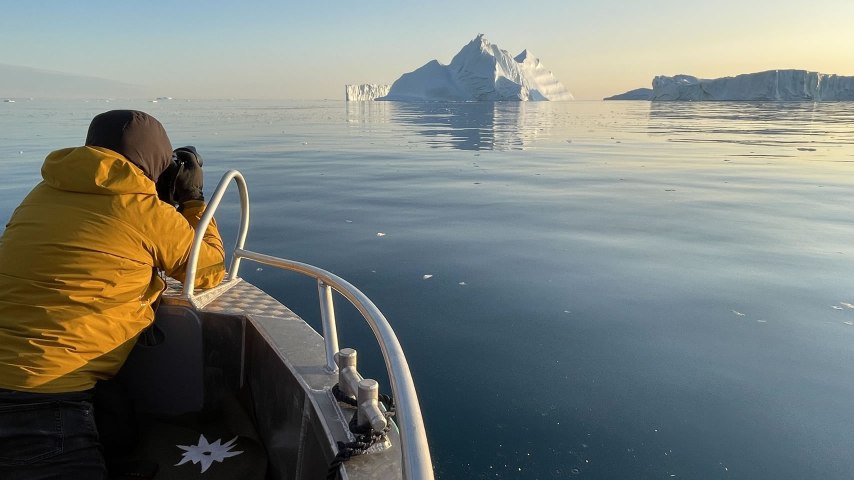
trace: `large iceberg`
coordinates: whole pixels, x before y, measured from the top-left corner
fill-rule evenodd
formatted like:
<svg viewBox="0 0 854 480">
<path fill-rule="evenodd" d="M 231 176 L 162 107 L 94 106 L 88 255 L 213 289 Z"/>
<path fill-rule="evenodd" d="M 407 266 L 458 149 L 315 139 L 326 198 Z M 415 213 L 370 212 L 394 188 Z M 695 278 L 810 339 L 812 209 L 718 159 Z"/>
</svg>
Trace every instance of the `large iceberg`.
<svg viewBox="0 0 854 480">
<path fill-rule="evenodd" d="M 514 58 L 507 52 L 490 43 L 481 33 L 457 53 L 448 66 L 433 60 L 414 71 L 403 75 L 392 84 L 388 94 L 377 100 L 414 101 L 496 101 L 511 100 L 516 101 L 573 100 L 571 93 L 527 49 Z"/>
<path fill-rule="evenodd" d="M 653 79 L 650 100 L 655 101 L 849 101 L 854 100 L 854 77 L 790 69 L 791 70 L 773 70 L 714 79 L 700 79 L 691 75 L 658 76 Z"/>
</svg>

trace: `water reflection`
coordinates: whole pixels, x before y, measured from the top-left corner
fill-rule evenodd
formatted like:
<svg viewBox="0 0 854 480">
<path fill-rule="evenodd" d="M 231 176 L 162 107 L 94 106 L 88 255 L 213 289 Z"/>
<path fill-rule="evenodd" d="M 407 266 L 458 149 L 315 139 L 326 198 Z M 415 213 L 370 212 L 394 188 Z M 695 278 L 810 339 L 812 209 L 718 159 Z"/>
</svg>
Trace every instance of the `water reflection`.
<svg viewBox="0 0 854 480">
<path fill-rule="evenodd" d="M 850 143 L 854 138 L 854 118 L 849 104 L 841 102 L 650 102 L 648 132 L 654 135 L 667 135 L 672 142 L 705 143 L 733 143 L 751 145 L 786 146 L 810 144 L 806 148 Z"/>
<path fill-rule="evenodd" d="M 522 150 L 528 148 L 537 137 L 548 134 L 554 124 L 555 115 L 548 102 L 473 102 L 469 103 L 403 102 L 348 102 L 347 107 L 347 122 L 366 130 L 391 122 L 419 135 L 427 137 L 424 143 L 432 148 L 452 148 L 462 150 Z"/>
</svg>

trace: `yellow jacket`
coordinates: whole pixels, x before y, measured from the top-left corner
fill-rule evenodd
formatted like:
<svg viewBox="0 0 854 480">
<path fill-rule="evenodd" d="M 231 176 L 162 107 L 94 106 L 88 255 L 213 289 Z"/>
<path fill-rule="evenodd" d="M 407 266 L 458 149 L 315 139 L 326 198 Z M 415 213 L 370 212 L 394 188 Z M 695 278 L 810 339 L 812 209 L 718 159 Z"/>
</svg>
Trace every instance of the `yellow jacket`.
<svg viewBox="0 0 854 480">
<path fill-rule="evenodd" d="M 154 316 L 152 305 L 166 286 L 155 268 L 182 282 L 195 227 L 205 208 L 204 202 L 186 202 L 183 215 L 157 197 L 154 183 L 142 171 L 118 153 L 102 147 L 75 147 L 51 152 L 42 166 L 43 181 L 35 187 L 15 210 L 0 239 L 0 388 L 41 392 L 67 392 L 91 389 L 96 381 L 112 377 L 123 364 L 139 333 L 152 323 Z M 206 232 L 200 255 L 195 286 L 201 289 L 217 285 L 224 276 L 224 249 L 214 221 Z"/>
</svg>

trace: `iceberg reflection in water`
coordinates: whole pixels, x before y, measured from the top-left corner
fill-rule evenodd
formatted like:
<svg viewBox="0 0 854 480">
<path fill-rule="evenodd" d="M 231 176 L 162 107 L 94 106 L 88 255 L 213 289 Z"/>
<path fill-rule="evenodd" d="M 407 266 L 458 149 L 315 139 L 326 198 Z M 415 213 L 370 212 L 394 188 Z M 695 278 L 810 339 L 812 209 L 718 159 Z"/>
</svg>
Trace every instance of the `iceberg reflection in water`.
<svg viewBox="0 0 854 480">
<path fill-rule="evenodd" d="M 650 133 L 670 136 L 672 141 L 691 143 L 706 143 L 710 142 L 758 145 L 799 146 L 802 150 L 815 147 L 841 148 L 847 145 L 852 131 L 850 103 L 843 102 L 650 102 L 648 128 Z"/>
<path fill-rule="evenodd" d="M 434 148 L 449 147 L 461 150 L 523 150 L 531 146 L 534 140 L 550 132 L 555 118 L 554 105 L 547 102 L 404 102 L 376 101 L 372 102 L 350 102 L 346 103 L 348 122 L 369 125 L 393 122 L 406 127 L 415 133 L 428 137 L 424 142 Z"/>
</svg>

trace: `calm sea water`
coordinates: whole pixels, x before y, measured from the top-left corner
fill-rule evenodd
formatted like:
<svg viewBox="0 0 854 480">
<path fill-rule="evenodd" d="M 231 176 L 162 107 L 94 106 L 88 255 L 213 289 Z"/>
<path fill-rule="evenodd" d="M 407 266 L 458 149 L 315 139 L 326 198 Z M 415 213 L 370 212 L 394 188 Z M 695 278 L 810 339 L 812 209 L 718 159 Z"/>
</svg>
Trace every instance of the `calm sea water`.
<svg viewBox="0 0 854 480">
<path fill-rule="evenodd" d="M 113 108 L 139 108 L 164 122 L 175 146 L 193 143 L 204 155 L 209 194 L 222 172 L 236 167 L 248 180 L 252 205 L 249 249 L 315 264 L 349 279 L 375 301 L 396 329 L 410 362 L 422 405 L 439 478 L 738 479 L 854 478 L 854 174 L 854 111 L 849 104 L 583 102 L 503 104 L 430 104 L 218 101 L 104 102 L 20 101 L 0 104 L 0 215 L 4 220 L 39 177 L 39 166 L 49 150 L 81 144 L 92 115 Z M 317 327 L 318 309 L 314 282 L 246 263 L 241 276 L 268 290 Z M 358 348 L 364 369 L 382 379 L 381 357 L 361 319 L 339 302 L 340 344 Z M 228 242 L 233 242 L 237 219 L 236 193 L 217 215 Z"/>
</svg>

